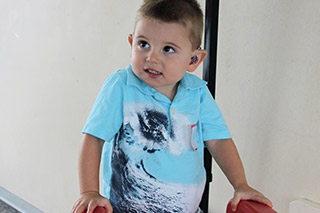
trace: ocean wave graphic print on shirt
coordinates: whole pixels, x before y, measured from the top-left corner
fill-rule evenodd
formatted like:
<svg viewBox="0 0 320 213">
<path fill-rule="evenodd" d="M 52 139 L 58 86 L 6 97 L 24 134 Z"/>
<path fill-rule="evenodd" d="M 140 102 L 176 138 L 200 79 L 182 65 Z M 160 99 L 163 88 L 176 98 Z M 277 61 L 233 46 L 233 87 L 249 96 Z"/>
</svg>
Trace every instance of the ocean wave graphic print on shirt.
<svg viewBox="0 0 320 213">
<path fill-rule="evenodd" d="M 164 110 L 152 108 L 145 108 L 134 105 L 125 110 L 126 113 L 123 124 L 115 139 L 112 155 L 112 170 L 110 200 L 113 206 L 115 212 L 195 212 L 197 204 L 201 198 L 201 194 L 204 186 L 204 178 L 200 175 L 194 177 L 188 173 L 193 172 L 202 174 L 202 170 L 194 171 L 193 166 L 185 165 L 188 158 L 194 154 L 188 138 L 191 134 L 183 130 L 191 124 L 186 117 L 178 114 L 176 119 L 171 118 L 171 122 L 168 122 L 168 118 Z"/>
</svg>

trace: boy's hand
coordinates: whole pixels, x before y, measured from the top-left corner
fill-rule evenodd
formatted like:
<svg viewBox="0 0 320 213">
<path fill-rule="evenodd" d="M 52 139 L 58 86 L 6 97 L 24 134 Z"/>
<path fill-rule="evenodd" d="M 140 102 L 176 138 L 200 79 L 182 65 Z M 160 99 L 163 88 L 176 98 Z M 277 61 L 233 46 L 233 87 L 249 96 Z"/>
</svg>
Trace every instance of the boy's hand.
<svg viewBox="0 0 320 213">
<path fill-rule="evenodd" d="M 108 213 L 112 213 L 113 211 L 112 207 L 108 199 L 107 199 L 102 196 L 97 192 L 93 191 L 89 191 L 91 192 L 86 192 L 81 194 L 81 196 L 75 203 L 71 211 L 73 213 L 82 213 L 86 210 L 87 210 L 86 213 L 93 213 L 94 209 L 98 206 L 106 207 L 105 208 Z"/>
<path fill-rule="evenodd" d="M 249 186 L 245 184 L 235 189 L 234 197 L 231 200 L 231 208 L 234 212 L 236 210 L 238 205 L 241 200 L 251 200 L 259 202 L 264 204 L 270 207 L 273 207 L 272 202 L 268 199 L 261 193 L 257 191 Z"/>
</svg>

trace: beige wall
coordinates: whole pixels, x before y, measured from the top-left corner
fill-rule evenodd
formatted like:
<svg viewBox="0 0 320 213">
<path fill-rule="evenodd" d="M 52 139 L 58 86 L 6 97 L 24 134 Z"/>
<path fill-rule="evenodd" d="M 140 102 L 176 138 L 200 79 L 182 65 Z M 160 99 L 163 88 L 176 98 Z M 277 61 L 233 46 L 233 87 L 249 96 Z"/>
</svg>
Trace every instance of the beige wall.
<svg viewBox="0 0 320 213">
<path fill-rule="evenodd" d="M 135 11 L 139 5 L 137 1 L 111 1 L 99 0 L 95 1 L 57 0 L 46 1 L 38 0 L 6 0 L 0 2 L 0 112 L 1 124 L 0 133 L 1 137 L 0 148 L 0 185 L 31 203 L 46 212 L 69 212 L 73 203 L 78 196 L 77 166 L 78 148 L 82 136 L 81 131 L 96 96 L 105 78 L 116 69 L 126 66 L 129 62 L 130 54 L 127 36 L 132 30 Z"/>
<path fill-rule="evenodd" d="M 319 12 L 320 2 L 316 0 L 300 1 L 296 0 L 276 1 L 249 1 L 221 1 L 219 45 L 217 99 L 241 154 L 246 170 L 249 182 L 273 200 L 276 209 L 282 213 L 287 213 L 289 208 L 289 201 L 300 198 L 308 198 L 320 203 L 320 135 L 320 16 Z M 232 196 L 232 190 L 219 169 L 215 168 L 215 180 L 211 195 L 211 212 L 222 213 L 226 203 Z"/>
<path fill-rule="evenodd" d="M 100 0 L 87 2 L 55 0 L 48 1 L 32 0 L 5 0 L 0 3 L 0 114 L 1 121 L 0 164 L 0 185 L 46 212 L 68 212 L 78 195 L 77 166 L 78 149 L 81 137 L 81 130 L 103 81 L 113 71 L 128 64 L 130 54 L 126 36 L 132 31 L 135 12 L 141 1 L 120 1 Z M 240 2 L 228 1 L 221 1 L 221 10 L 219 44 L 217 101 L 223 112 L 238 146 L 245 165 L 249 182 L 272 199 L 280 212 L 287 212 L 288 202 L 297 198 L 304 197 L 320 202 L 319 191 L 319 142 L 320 111 L 319 92 L 320 73 L 319 54 L 320 21 L 317 9 L 320 5 L 318 1 L 288 1 L 244 1 Z M 211 193 L 211 203 L 210 212 L 224 212 L 225 205 L 232 195 L 232 189 L 216 167 L 215 180 Z"/>
</svg>

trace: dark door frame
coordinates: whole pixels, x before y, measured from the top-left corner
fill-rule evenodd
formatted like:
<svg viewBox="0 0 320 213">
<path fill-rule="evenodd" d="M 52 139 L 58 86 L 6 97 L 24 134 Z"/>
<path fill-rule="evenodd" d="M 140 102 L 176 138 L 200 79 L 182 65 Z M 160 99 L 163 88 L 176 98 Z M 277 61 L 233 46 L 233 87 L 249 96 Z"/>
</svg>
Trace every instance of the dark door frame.
<svg viewBox="0 0 320 213">
<path fill-rule="evenodd" d="M 218 29 L 219 7 L 219 0 L 206 0 L 205 19 L 205 35 L 204 48 L 207 52 L 207 57 L 204 61 L 203 68 L 203 79 L 208 82 L 208 87 L 214 98 L 215 97 L 216 77 L 217 52 L 218 34 Z M 209 183 L 212 182 L 213 177 L 212 176 L 212 158 L 208 150 L 205 148 L 204 157 L 205 167 L 207 176 L 207 180 L 204 193 L 201 201 L 200 206 L 204 213 L 208 213 L 209 195 Z"/>
</svg>

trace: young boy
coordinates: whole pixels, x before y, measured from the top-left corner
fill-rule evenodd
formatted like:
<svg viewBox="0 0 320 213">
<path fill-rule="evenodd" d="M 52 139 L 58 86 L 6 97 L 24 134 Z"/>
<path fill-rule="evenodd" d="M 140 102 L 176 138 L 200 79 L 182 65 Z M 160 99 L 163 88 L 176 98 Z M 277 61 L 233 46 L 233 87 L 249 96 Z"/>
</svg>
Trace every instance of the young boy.
<svg viewBox="0 0 320 213">
<path fill-rule="evenodd" d="M 193 72 L 206 57 L 206 51 L 200 48 L 203 26 L 203 14 L 196 0 L 145 0 L 137 15 L 134 31 L 128 38 L 132 50 L 131 55 L 131 65 L 112 74 L 106 81 L 94 105 L 83 131 L 85 133 L 82 144 L 79 161 L 79 175 L 81 196 L 74 205 L 72 212 L 81 213 L 87 208 L 87 212 L 92 212 L 96 206 L 103 206 L 110 212 L 171 212 L 196 213 L 205 185 L 205 171 L 203 165 L 203 150 L 206 146 L 236 191 L 231 205 L 235 208 L 241 199 L 249 199 L 258 201 L 271 206 L 271 202 L 261 194 L 248 186 L 240 158 L 219 110 L 206 86 L 206 82 L 186 72 Z M 110 177 L 103 177 L 104 188 L 103 193 L 105 197 L 99 194 L 99 168 L 102 149 L 105 141 L 112 144 L 112 151 L 109 156 L 103 159 L 103 164 L 110 163 Z"/>
</svg>

